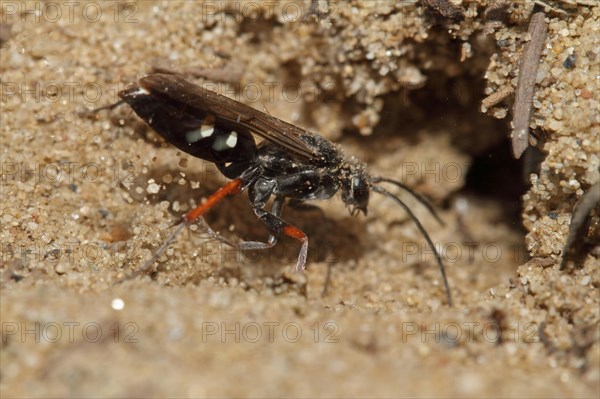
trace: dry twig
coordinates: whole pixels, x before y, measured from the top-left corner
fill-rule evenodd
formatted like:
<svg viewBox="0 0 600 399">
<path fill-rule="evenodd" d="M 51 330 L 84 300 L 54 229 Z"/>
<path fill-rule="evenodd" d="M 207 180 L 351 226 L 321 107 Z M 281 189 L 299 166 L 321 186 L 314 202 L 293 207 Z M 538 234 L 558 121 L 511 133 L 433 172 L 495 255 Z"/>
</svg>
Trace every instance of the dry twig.
<svg viewBox="0 0 600 399">
<path fill-rule="evenodd" d="M 545 14 L 541 11 L 532 16 L 529 26 L 528 34 L 531 36 L 530 42 L 526 45 L 521 58 L 516 95 L 513 111 L 513 129 L 511 136 L 514 157 L 518 159 L 528 146 L 529 136 L 529 125 L 535 84 L 538 66 L 546 37 L 547 36 L 548 26 L 545 20 Z"/>
<path fill-rule="evenodd" d="M 506 86 L 501 88 L 495 92 L 491 94 L 482 100 L 482 108 L 488 109 L 493 106 L 499 103 L 506 98 L 514 93 L 515 89 L 511 86 Z"/>
</svg>

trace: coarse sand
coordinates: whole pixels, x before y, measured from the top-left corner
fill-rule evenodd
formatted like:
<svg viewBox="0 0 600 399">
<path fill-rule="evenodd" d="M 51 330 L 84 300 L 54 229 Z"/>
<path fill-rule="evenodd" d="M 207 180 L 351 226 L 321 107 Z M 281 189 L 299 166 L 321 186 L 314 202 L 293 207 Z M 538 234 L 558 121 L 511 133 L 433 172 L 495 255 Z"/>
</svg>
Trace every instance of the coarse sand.
<svg viewBox="0 0 600 399">
<path fill-rule="evenodd" d="M 558 270 L 575 203 L 599 180 L 600 126 L 600 7 L 588 1 L 547 0 L 548 33 L 539 66 L 530 127 L 538 142 L 521 160 L 512 159 L 509 140 L 511 114 L 520 61 L 532 11 L 545 9 L 539 1 L 455 0 L 445 17 L 437 6 L 445 1 L 315 1 L 258 1 L 22 2 L 1 0 L 0 67 L 1 90 L 0 315 L 2 328 L 0 387 L 1 397 L 600 397 L 599 208 L 593 209 L 581 258 Z M 172 243 L 148 273 L 120 281 L 147 261 L 168 236 L 180 216 L 226 181 L 213 165 L 180 152 L 158 137 L 126 106 L 90 114 L 85 111 L 118 101 L 117 92 L 153 70 L 170 70 L 277 117 L 323 135 L 368 164 L 372 174 L 396 178 L 431 200 L 445 223 L 441 226 L 415 199 L 391 186 L 420 218 L 445 260 L 455 306 L 447 307 L 441 277 L 430 248 L 399 206 L 372 193 L 368 216 L 350 217 L 340 198 L 314 203 L 322 210 L 285 208 L 283 217 L 307 232 L 310 242 L 307 272 L 293 272 L 299 246 L 285 237 L 270 251 L 241 253 L 204 235 L 201 226 L 192 226 Z M 264 240 L 268 235 L 243 194 L 220 203 L 205 221 L 226 238 Z M 507 97 L 482 108 L 482 99 L 503 89 Z"/>
</svg>

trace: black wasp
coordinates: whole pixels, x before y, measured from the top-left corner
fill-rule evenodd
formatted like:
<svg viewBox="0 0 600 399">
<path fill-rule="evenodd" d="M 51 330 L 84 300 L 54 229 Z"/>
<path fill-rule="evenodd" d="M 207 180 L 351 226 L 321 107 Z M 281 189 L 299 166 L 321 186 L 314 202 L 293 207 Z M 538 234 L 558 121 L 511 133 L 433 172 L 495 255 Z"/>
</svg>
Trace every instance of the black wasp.
<svg viewBox="0 0 600 399">
<path fill-rule="evenodd" d="M 435 254 L 445 287 L 448 304 L 452 302 L 443 262 L 431 239 L 418 219 L 403 201 L 382 187 L 379 183 L 389 183 L 404 189 L 420 201 L 439 220 L 432 207 L 424 198 L 401 183 L 391 179 L 370 176 L 364 163 L 352 157 L 345 157 L 340 148 L 321 136 L 306 131 L 234 100 L 193 84 L 177 75 L 156 73 L 148 75 L 139 80 L 139 84 L 120 92 L 121 101 L 110 108 L 125 102 L 149 125 L 167 141 L 188 154 L 214 163 L 225 177 L 232 179 L 212 195 L 202 204 L 187 213 L 177 229 L 143 268 L 147 268 L 184 227 L 197 220 L 224 198 L 246 190 L 256 215 L 272 233 L 267 242 L 246 241 L 238 245 L 241 250 L 273 248 L 281 234 L 295 239 L 302 243 L 296 266 L 297 271 L 304 270 L 308 252 L 308 238 L 304 232 L 280 217 L 285 199 L 299 201 L 329 199 L 340 190 L 342 199 L 353 215 L 362 212 L 366 214 L 370 193 L 374 192 L 390 198 L 403 208 L 418 228 Z M 275 197 L 270 210 L 265 209 L 270 197 Z M 264 139 L 258 145 L 255 140 L 254 135 Z"/>
</svg>

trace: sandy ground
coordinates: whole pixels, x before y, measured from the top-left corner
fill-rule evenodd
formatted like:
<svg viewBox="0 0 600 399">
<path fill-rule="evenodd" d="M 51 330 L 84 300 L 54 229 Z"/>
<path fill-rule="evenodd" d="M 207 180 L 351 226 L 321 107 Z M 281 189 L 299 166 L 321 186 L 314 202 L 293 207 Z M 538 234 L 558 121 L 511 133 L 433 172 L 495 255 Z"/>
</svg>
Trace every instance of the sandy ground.
<svg viewBox="0 0 600 399">
<path fill-rule="evenodd" d="M 330 2 L 330 13 L 303 19 L 310 2 L 111 2 L 53 3 L 1 1 L 1 206 L 0 318 L 2 325 L 0 392 L 2 397 L 592 397 L 600 396 L 599 294 L 598 250 L 593 250 L 567 271 L 559 271 L 558 262 L 574 204 L 598 179 L 598 24 L 600 9 L 565 1 L 551 2 L 567 12 L 549 11 L 549 41 L 543 54 L 531 128 L 540 133 L 541 164 L 533 176 L 524 161 L 512 161 L 508 142 L 511 97 L 481 113 L 481 99 L 504 85 L 515 85 L 516 68 L 533 2 L 458 1 L 466 16 L 461 20 L 446 19 L 411 2 Z M 448 308 L 434 257 L 409 219 L 391 201 L 372 195 L 368 217 L 350 217 L 339 198 L 317 204 L 323 212 L 286 208 L 283 215 L 308 233 L 310 240 L 309 267 L 304 275 L 292 272 L 299 245 L 286 239 L 271 251 L 241 254 L 192 228 L 173 243 L 148 274 L 119 282 L 147 260 L 168 235 L 180 215 L 225 182 L 212 165 L 177 151 L 162 141 L 125 106 L 86 117 L 80 112 L 116 101 L 116 92 L 161 64 L 199 83 L 211 81 L 219 91 L 340 143 L 346 152 L 367 161 L 373 174 L 396 178 L 431 198 L 445 223 L 442 227 L 412 198 L 402 195 L 422 221 L 445 258 L 455 306 Z M 265 239 L 268 233 L 254 217 L 245 194 L 226 201 L 205 218 L 212 227 L 231 239 Z M 596 211 L 588 235 L 600 234 Z M 562 63 L 576 51 L 575 67 Z"/>
</svg>

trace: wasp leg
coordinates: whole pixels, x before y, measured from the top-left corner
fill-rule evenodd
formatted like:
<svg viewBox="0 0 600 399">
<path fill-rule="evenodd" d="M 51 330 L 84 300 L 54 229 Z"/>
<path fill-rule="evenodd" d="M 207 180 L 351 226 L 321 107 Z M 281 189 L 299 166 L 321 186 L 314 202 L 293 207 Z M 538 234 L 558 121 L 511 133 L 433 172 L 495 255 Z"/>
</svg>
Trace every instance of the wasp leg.
<svg viewBox="0 0 600 399">
<path fill-rule="evenodd" d="M 240 244 L 240 249 L 263 249 L 272 247 L 277 241 L 277 236 L 281 234 L 295 239 L 301 242 L 302 246 L 301 247 L 296 266 L 296 271 L 304 271 L 307 258 L 308 239 L 305 233 L 298 228 L 290 224 L 276 215 L 261 208 L 254 208 L 254 212 L 258 217 L 271 231 L 276 233 L 271 235 L 267 243 L 249 241 Z"/>
<path fill-rule="evenodd" d="M 277 244 L 279 236 L 279 232 L 278 234 L 271 234 L 269 237 L 267 242 L 251 241 L 244 241 L 237 245 L 241 250 L 252 250 L 267 249 L 271 248 Z M 283 197 L 278 197 L 274 200 L 271 212 L 271 214 L 276 217 L 280 217 L 282 210 L 284 199 Z M 258 217 L 264 222 L 256 211 L 259 209 L 264 212 L 266 212 L 261 208 L 256 208 L 255 206 L 254 210 Z M 272 231 L 269 225 L 266 226 Z"/>
<path fill-rule="evenodd" d="M 198 220 L 207 234 L 212 238 L 220 241 L 235 248 L 236 245 L 229 240 L 213 230 L 204 220 L 203 215 L 212 209 L 221 201 L 228 196 L 234 196 L 242 192 L 249 186 L 254 183 L 258 176 L 256 167 L 247 170 L 239 177 L 230 181 L 206 199 L 207 200 L 185 214 L 181 224 L 188 225 Z"/>
<path fill-rule="evenodd" d="M 300 241 L 302 245 L 299 254 L 296 266 L 296 271 L 301 271 L 305 269 L 308 246 L 308 238 L 304 232 L 280 218 L 284 200 L 283 196 L 276 196 L 271 212 L 264 209 L 265 205 L 275 189 L 277 183 L 273 180 L 260 178 L 249 188 L 249 196 L 253 205 L 253 210 L 258 218 L 272 233 L 266 243 L 253 241 L 248 241 L 240 243 L 238 247 L 243 250 L 266 249 L 273 247 L 278 240 L 278 236 L 282 234 Z"/>
</svg>

